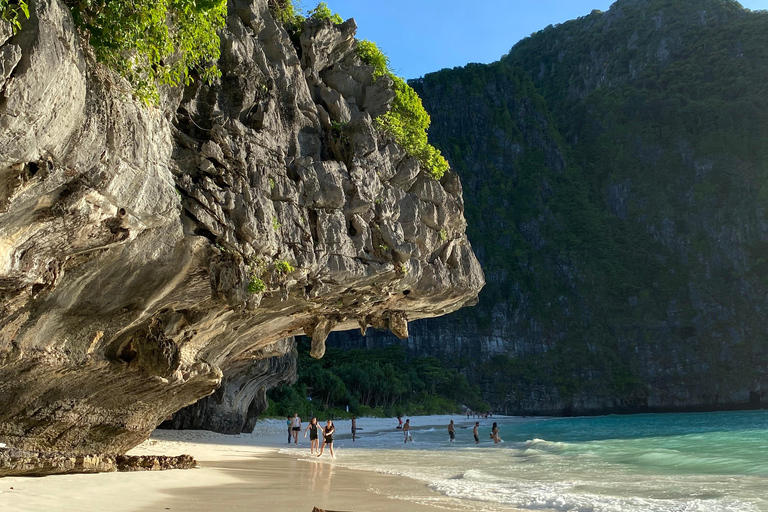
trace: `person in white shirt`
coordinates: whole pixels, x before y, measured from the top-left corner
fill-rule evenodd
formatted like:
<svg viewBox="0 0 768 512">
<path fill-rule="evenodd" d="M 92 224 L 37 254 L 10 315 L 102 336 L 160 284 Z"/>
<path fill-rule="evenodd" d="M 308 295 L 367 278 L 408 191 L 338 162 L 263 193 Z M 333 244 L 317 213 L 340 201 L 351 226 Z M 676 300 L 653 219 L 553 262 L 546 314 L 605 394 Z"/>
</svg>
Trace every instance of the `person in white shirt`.
<svg viewBox="0 0 768 512">
<path fill-rule="evenodd" d="M 293 418 L 291 424 L 292 428 L 292 432 L 295 444 L 298 444 L 298 437 L 301 430 L 301 419 L 296 412 Z"/>
</svg>

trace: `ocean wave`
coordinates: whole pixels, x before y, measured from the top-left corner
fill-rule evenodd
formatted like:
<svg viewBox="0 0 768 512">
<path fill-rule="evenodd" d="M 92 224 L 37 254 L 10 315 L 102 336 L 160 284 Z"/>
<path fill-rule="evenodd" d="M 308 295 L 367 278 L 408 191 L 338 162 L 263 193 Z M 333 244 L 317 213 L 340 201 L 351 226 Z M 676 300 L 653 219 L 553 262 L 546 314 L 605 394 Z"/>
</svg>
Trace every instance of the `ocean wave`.
<svg viewBox="0 0 768 512">
<path fill-rule="evenodd" d="M 608 496 L 579 492 L 575 483 L 571 482 L 550 483 L 536 482 L 501 482 L 469 480 L 465 479 L 447 479 L 430 483 L 428 487 L 441 494 L 451 498 L 503 504 L 526 510 L 549 510 L 573 512 L 760 512 L 757 506 L 735 499 L 721 497 L 714 499 L 653 499 L 649 498 Z"/>
</svg>

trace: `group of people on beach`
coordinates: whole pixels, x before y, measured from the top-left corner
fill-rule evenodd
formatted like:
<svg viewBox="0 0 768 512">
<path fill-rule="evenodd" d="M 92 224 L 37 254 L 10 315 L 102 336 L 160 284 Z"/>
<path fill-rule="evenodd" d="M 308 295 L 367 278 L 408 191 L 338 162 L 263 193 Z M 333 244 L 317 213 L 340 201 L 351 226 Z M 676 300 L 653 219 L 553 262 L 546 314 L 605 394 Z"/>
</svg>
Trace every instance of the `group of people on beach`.
<svg viewBox="0 0 768 512">
<path fill-rule="evenodd" d="M 490 437 L 494 442 L 494 444 L 498 444 L 502 441 L 499 434 L 500 429 L 497 423 L 498 422 L 494 422 L 490 433 Z M 480 423 L 476 421 L 472 430 L 474 439 L 476 444 L 480 443 L 479 431 Z M 455 428 L 453 420 L 451 420 L 448 426 L 448 430 L 450 442 L 453 442 L 455 439 Z"/>
<path fill-rule="evenodd" d="M 467 409 L 466 414 L 467 419 L 473 418 L 484 419 L 492 418 L 493 416 L 493 412 L 491 411 L 487 411 L 483 413 L 469 410 L 468 411 Z"/>
<path fill-rule="evenodd" d="M 317 457 L 322 456 L 324 450 L 327 445 L 331 455 L 335 459 L 333 447 L 333 436 L 335 432 L 335 427 L 332 420 L 328 419 L 325 427 L 320 427 L 316 417 L 312 417 L 309 424 L 304 431 L 304 438 L 308 433 L 311 444 L 310 453 L 314 455 L 317 450 Z M 298 436 L 301 431 L 302 425 L 301 419 L 296 412 L 293 417 L 287 416 L 288 440 L 289 445 L 293 439 L 294 444 L 298 444 Z M 396 429 L 403 431 L 405 445 L 409 441 L 412 442 L 410 418 L 403 423 L 401 416 L 397 416 L 398 422 Z M 502 441 L 499 434 L 500 430 L 498 424 L 494 422 L 489 436 L 497 445 Z M 454 421 L 450 420 L 448 431 L 450 442 L 454 442 L 456 437 Z M 479 430 L 480 423 L 475 421 L 473 432 L 475 444 L 480 444 Z M 356 438 L 357 426 L 356 417 L 352 416 L 351 434 L 353 443 Z M 320 446 L 319 434 L 323 436 L 323 442 Z"/>
<path fill-rule="evenodd" d="M 311 445 L 311 455 L 317 451 L 317 457 L 322 456 L 325 447 L 328 446 L 331 456 L 335 458 L 333 447 L 333 436 L 335 432 L 335 427 L 332 420 L 328 419 L 324 428 L 320 426 L 316 417 L 312 417 L 308 425 L 304 430 L 304 439 L 308 433 Z M 287 417 L 288 435 L 288 444 L 293 439 L 294 444 L 298 444 L 298 436 L 302 427 L 302 422 L 297 412 L 293 417 Z M 354 441 L 356 428 L 356 421 L 353 416 L 352 425 L 353 442 Z M 320 443 L 319 434 L 322 434 L 323 441 L 321 446 Z"/>
<path fill-rule="evenodd" d="M 411 431 L 410 419 L 408 419 L 403 423 L 401 416 L 397 416 L 399 424 L 396 428 L 404 433 L 404 445 L 409 441 L 413 441 L 410 431 Z M 494 445 L 503 442 L 499 435 L 500 429 L 496 421 L 494 422 L 490 434 L 490 439 L 494 441 Z M 448 427 L 448 431 L 450 442 L 454 442 L 456 438 L 456 428 L 453 420 L 450 420 Z M 476 421 L 473 430 L 473 434 L 476 445 L 480 443 L 479 431 L 480 423 Z"/>
</svg>

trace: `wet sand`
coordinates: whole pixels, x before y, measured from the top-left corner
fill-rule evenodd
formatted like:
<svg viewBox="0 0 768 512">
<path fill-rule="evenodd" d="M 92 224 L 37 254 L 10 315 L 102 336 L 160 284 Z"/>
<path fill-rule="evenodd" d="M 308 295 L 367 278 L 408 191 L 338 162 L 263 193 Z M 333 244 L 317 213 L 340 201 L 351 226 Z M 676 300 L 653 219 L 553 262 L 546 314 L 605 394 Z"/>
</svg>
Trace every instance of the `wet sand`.
<svg viewBox="0 0 768 512">
<path fill-rule="evenodd" d="M 163 493 L 167 495 L 141 510 L 147 512 L 162 511 L 167 509 L 193 512 L 224 511 L 292 511 L 311 512 L 313 507 L 335 511 L 372 512 L 407 510 L 411 512 L 433 512 L 437 510 L 463 510 L 451 506 L 444 498 L 431 491 L 425 486 L 410 479 L 364 471 L 356 471 L 321 462 L 297 460 L 285 455 L 270 453 L 245 461 L 207 462 L 203 465 L 208 469 L 224 473 L 240 481 L 228 484 L 179 488 Z M 398 499 L 397 495 L 408 495 L 410 500 Z"/>
</svg>

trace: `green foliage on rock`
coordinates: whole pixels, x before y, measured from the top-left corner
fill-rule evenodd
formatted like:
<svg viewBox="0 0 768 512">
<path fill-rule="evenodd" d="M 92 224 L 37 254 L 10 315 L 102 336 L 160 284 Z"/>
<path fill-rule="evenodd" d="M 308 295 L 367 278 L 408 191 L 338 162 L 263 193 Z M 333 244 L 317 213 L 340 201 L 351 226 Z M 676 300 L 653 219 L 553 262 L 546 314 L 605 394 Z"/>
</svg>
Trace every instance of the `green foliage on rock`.
<svg viewBox="0 0 768 512">
<path fill-rule="evenodd" d="M 306 18 L 301 13 L 294 4 L 292 0 L 268 0 L 268 7 L 275 21 L 283 25 L 291 38 L 294 45 L 299 46 L 299 37 L 301 33 L 301 27 Z"/>
<path fill-rule="evenodd" d="M 277 261 L 274 267 L 276 272 L 280 274 L 288 274 L 295 271 L 295 267 L 287 261 Z"/>
<path fill-rule="evenodd" d="M 390 70 L 390 61 L 387 55 L 382 52 L 374 42 L 363 39 L 357 41 L 356 52 L 363 62 L 373 67 L 374 69 L 374 79 L 384 75 L 388 76 L 392 74 Z"/>
<path fill-rule="evenodd" d="M 439 150 L 429 143 L 427 133 L 430 123 L 430 117 L 424 108 L 420 98 L 413 88 L 391 70 L 388 57 L 372 41 L 362 40 L 357 42 L 356 52 L 362 61 L 374 68 L 374 78 L 386 76 L 393 80 L 396 96 L 392 104 L 390 111 L 378 117 L 376 121 L 378 128 L 388 133 L 405 149 L 408 154 L 417 158 L 425 169 L 436 179 L 440 179 L 448 169 L 449 165 Z"/>
<path fill-rule="evenodd" d="M 268 0 L 268 6 L 273 17 L 277 21 L 285 25 L 293 23 L 300 17 L 303 22 L 303 17 L 296 8 L 292 0 Z"/>
<path fill-rule="evenodd" d="M 335 24 L 340 24 L 344 21 L 338 13 L 334 13 L 328 6 L 326 2 L 320 2 L 315 8 L 307 12 L 307 18 L 314 19 L 329 19 Z"/>
<path fill-rule="evenodd" d="M 248 287 L 248 292 L 252 294 L 256 294 L 263 293 L 266 288 L 265 284 L 263 280 L 257 277 L 252 276 L 249 282 Z"/>
<path fill-rule="evenodd" d="M 148 103 L 156 102 L 159 97 L 158 88 L 164 85 L 174 86 L 189 83 L 194 73 L 204 80 L 211 80 L 221 75 L 215 64 L 220 55 L 220 40 L 216 31 L 224 26 L 227 9 L 227 0 L 134 0 L 130 2 L 110 0 L 64 0 L 72 11 L 77 25 L 87 34 L 97 59 L 126 78 L 131 83 L 135 96 Z"/>
<path fill-rule="evenodd" d="M 21 22 L 22 16 L 29 19 L 29 10 L 27 2 L 24 0 L 0 0 L 0 20 L 4 20 L 12 24 L 14 32 L 18 31 L 21 27 Z"/>
<path fill-rule="evenodd" d="M 303 23 L 308 19 L 313 19 L 318 20 L 327 19 L 331 20 L 334 24 L 341 24 L 344 20 L 338 13 L 334 13 L 325 2 L 321 2 L 314 8 L 307 11 L 304 15 L 292 0 L 269 0 L 268 5 L 274 19 L 284 26 L 294 44 L 298 47 L 299 36 L 301 35 Z"/>
<path fill-rule="evenodd" d="M 296 384 L 269 391 L 270 404 L 265 416 L 283 417 L 297 412 L 305 418 L 313 414 L 332 414 L 337 417 L 344 417 L 349 415 L 391 417 L 397 414 L 406 415 L 452 413 L 460 413 L 462 404 L 479 411 L 487 410 L 488 406 L 481 399 L 478 387 L 471 385 L 461 373 L 447 368 L 433 357 L 409 357 L 398 345 L 382 349 L 346 350 L 329 347 L 323 359 L 317 360 L 309 356 L 310 342 L 304 338 L 299 342 L 298 379 Z"/>
</svg>

